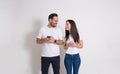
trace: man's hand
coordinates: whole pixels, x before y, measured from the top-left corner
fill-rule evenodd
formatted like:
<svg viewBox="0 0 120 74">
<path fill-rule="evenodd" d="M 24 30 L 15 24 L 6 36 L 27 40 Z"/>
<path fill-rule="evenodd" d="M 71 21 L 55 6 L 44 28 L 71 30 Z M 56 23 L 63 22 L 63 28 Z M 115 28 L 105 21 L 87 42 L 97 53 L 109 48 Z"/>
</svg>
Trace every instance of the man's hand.
<svg viewBox="0 0 120 74">
<path fill-rule="evenodd" d="M 54 43 L 55 40 L 54 37 L 49 37 L 51 38 L 47 38 L 47 42 Z"/>
<path fill-rule="evenodd" d="M 37 38 L 36 41 L 37 44 L 41 44 L 48 41 L 48 39 L 47 38 L 43 38 L 41 39 Z"/>
</svg>

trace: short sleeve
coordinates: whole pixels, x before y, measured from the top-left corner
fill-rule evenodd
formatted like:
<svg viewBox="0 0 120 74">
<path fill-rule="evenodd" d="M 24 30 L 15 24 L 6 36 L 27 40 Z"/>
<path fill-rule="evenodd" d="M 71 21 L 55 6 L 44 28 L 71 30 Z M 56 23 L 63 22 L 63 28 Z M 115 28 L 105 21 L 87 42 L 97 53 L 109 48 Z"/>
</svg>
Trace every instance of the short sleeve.
<svg viewBox="0 0 120 74">
<path fill-rule="evenodd" d="M 41 39 L 43 34 L 42 27 L 39 31 L 37 38 L 40 38 Z"/>
<path fill-rule="evenodd" d="M 59 30 L 59 38 L 57 39 L 62 40 L 63 40 L 64 36 L 63 38 L 63 34 L 60 28 Z"/>
<path fill-rule="evenodd" d="M 79 34 L 80 40 L 83 40 L 83 36 L 80 32 Z"/>
</svg>

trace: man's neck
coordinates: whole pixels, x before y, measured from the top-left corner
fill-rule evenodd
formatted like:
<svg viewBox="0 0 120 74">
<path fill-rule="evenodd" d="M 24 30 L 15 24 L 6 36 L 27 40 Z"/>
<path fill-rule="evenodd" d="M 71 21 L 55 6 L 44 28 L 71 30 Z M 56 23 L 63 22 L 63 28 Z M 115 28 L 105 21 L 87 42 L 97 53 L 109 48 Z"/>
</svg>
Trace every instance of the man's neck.
<svg viewBox="0 0 120 74">
<path fill-rule="evenodd" d="M 51 25 L 51 24 L 48 24 L 48 27 L 51 28 L 56 28 L 52 26 Z"/>
<path fill-rule="evenodd" d="M 51 28 L 52 28 L 51 24 L 48 24 L 48 27 Z"/>
</svg>

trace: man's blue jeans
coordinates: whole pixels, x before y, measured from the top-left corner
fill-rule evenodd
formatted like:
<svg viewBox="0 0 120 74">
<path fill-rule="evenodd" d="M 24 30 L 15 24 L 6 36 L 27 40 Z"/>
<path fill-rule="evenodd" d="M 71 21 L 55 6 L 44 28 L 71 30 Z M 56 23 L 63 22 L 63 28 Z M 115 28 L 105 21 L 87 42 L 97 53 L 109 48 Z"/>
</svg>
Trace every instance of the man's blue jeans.
<svg viewBox="0 0 120 74">
<path fill-rule="evenodd" d="M 71 55 L 72 54 L 66 54 L 65 57 L 64 62 L 67 73 L 68 74 L 72 74 L 72 67 L 73 69 L 73 74 L 78 74 L 80 65 L 81 63 L 80 55 L 79 54 L 75 54 Z"/>
</svg>

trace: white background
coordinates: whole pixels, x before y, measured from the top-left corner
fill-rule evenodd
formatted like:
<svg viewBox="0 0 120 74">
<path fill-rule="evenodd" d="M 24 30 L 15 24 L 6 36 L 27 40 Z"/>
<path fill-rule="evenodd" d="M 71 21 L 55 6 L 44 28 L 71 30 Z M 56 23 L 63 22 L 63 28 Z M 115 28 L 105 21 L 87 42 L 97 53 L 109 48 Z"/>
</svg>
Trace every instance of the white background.
<svg viewBox="0 0 120 74">
<path fill-rule="evenodd" d="M 71 19 L 75 20 L 79 30 L 84 40 L 84 48 L 80 50 L 81 59 L 82 61 L 81 66 L 79 72 L 79 74 L 120 74 L 120 1 L 118 0 L 0 0 L 0 74 L 41 74 L 40 67 L 40 45 L 36 45 L 35 40 L 38 33 L 40 27 L 48 24 L 48 20 L 47 19 L 49 14 L 54 12 L 59 14 L 59 24 L 58 26 L 64 31 L 65 22 L 67 19 Z M 66 74 L 63 61 L 64 59 L 64 51 L 65 50 L 61 49 L 61 74 Z M 52 73 L 52 69 L 51 67 L 49 71 L 50 73 L 48 74 L 54 74 Z"/>
</svg>

